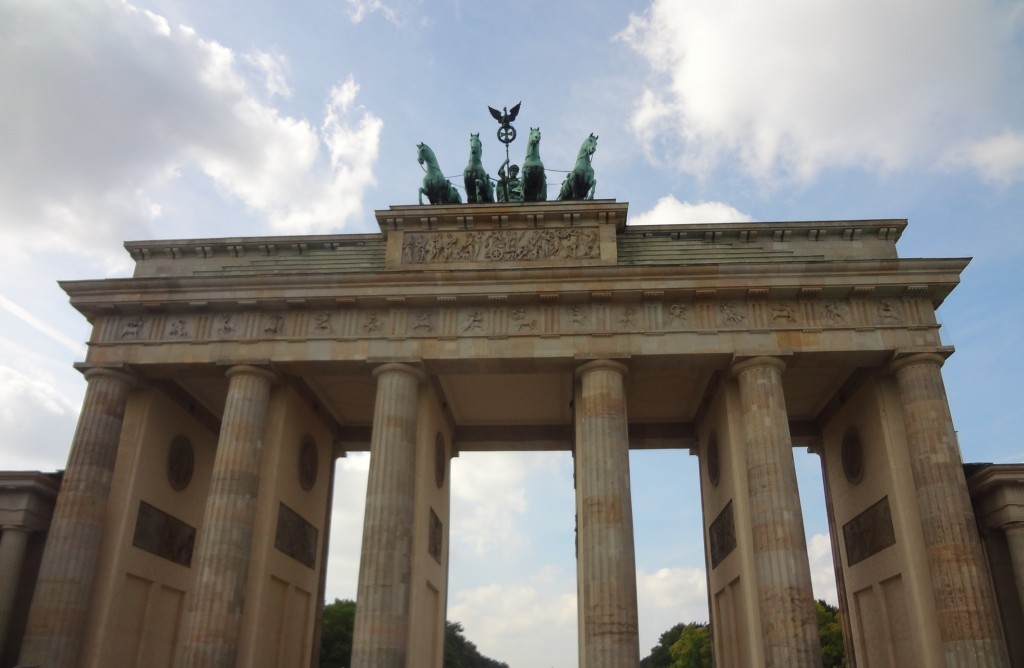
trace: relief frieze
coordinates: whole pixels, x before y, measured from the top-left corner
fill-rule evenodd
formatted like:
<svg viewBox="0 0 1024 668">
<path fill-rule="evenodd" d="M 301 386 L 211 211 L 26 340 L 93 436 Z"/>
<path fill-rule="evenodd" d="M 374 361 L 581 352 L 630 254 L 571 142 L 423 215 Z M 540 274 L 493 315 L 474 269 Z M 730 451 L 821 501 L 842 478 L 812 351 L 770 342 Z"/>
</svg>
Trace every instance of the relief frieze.
<svg viewBox="0 0 1024 668">
<path fill-rule="evenodd" d="M 99 341 L 114 344 L 153 343 L 201 343 L 205 341 L 260 341 L 303 336 L 310 339 L 429 338 L 544 336 L 612 336 L 620 334 L 664 335 L 674 333 L 714 334 L 725 331 L 767 332 L 798 327 L 811 331 L 888 326 L 915 329 L 934 325 L 911 304 L 895 298 L 850 303 L 844 300 L 780 300 L 700 299 L 693 301 L 651 301 L 621 302 L 605 299 L 567 304 L 508 302 L 503 300 L 455 306 L 445 303 L 406 305 L 403 301 L 389 307 L 353 308 L 349 305 L 315 310 L 216 312 L 205 314 L 184 313 L 155 316 L 125 315 L 105 320 L 98 330 Z"/>
<path fill-rule="evenodd" d="M 406 233 L 403 240 L 402 255 L 402 264 L 440 264 L 509 261 L 588 260 L 600 258 L 600 238 L 597 228 L 573 228 L 569 229 L 541 229 Z"/>
</svg>

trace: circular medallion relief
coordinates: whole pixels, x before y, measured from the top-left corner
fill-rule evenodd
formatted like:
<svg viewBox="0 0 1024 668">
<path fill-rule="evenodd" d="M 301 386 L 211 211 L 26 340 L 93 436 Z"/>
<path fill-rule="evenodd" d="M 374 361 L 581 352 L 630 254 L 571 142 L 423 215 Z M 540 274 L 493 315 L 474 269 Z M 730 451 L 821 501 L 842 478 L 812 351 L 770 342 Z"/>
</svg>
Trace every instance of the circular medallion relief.
<svg viewBox="0 0 1024 668">
<path fill-rule="evenodd" d="M 706 457 L 708 477 L 713 486 L 717 486 L 720 478 L 720 455 L 716 437 L 712 435 L 709 440 L 707 447 L 707 457 Z"/>
<path fill-rule="evenodd" d="M 841 449 L 841 459 L 843 471 L 847 479 L 850 483 L 856 485 L 862 480 L 864 470 L 863 449 L 858 433 L 851 429 L 845 434 Z"/>
<path fill-rule="evenodd" d="M 167 476 L 170 486 L 177 491 L 184 490 L 190 483 L 194 473 L 195 459 L 194 449 L 189 439 L 182 435 L 178 435 L 171 442 L 168 450 L 167 465 Z"/>
<path fill-rule="evenodd" d="M 299 450 L 298 465 L 299 481 L 302 488 L 308 491 L 315 485 L 318 474 L 318 450 L 315 442 L 311 435 L 306 435 L 302 441 Z"/>
<path fill-rule="evenodd" d="M 438 488 L 443 487 L 445 481 L 447 465 L 447 450 L 443 435 L 438 433 L 435 443 L 435 481 Z"/>
</svg>

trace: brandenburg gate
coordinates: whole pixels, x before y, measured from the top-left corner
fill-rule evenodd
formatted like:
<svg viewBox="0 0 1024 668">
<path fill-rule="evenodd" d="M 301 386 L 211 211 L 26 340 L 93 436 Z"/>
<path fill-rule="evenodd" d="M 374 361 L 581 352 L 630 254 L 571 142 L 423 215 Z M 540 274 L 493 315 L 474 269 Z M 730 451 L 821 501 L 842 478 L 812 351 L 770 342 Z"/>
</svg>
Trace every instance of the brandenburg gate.
<svg viewBox="0 0 1024 668">
<path fill-rule="evenodd" d="M 792 447 L 809 447 L 821 460 L 849 656 L 859 666 L 1007 666 L 1008 661 L 991 579 L 969 499 L 940 369 L 952 349 L 942 344 L 935 311 L 956 285 L 967 259 L 900 259 L 895 248 L 906 220 L 626 226 L 627 204 L 609 200 L 585 201 L 392 207 L 375 213 L 380 233 L 130 242 L 133 277 L 61 283 L 75 307 L 93 324 L 86 360 L 80 365 L 88 384 L 22 644 L 21 664 L 48 668 L 309 666 L 314 659 L 330 516 L 333 461 L 349 451 L 371 452 L 352 663 L 359 668 L 441 667 L 448 578 L 450 459 L 465 450 L 565 450 L 573 453 L 578 524 L 579 665 L 589 668 L 620 668 L 639 664 L 636 582 L 628 453 L 631 448 L 685 448 L 698 457 L 715 662 L 723 666 L 821 666 L 815 612 Z"/>
</svg>

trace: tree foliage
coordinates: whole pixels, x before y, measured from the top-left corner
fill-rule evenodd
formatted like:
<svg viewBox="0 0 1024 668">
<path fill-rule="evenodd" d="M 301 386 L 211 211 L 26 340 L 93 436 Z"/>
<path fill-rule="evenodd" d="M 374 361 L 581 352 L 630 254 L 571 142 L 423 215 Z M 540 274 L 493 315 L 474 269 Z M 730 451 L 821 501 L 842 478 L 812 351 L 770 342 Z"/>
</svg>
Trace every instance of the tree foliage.
<svg viewBox="0 0 1024 668">
<path fill-rule="evenodd" d="M 352 640 L 356 603 L 352 601 L 335 599 L 333 603 L 324 606 L 319 663 L 320 668 L 349 668 L 351 664 Z"/>
<path fill-rule="evenodd" d="M 652 648 L 650 655 L 641 661 L 641 668 L 712 668 L 712 645 L 709 624 L 688 623 L 675 625 L 660 636 L 658 644 Z"/>
<path fill-rule="evenodd" d="M 458 622 L 445 621 L 444 668 L 509 668 L 506 663 L 496 661 L 480 654 L 475 644 L 465 638 L 462 624 Z"/>
<path fill-rule="evenodd" d="M 319 664 L 319 668 L 349 668 L 351 664 L 352 642 L 356 605 L 354 601 L 337 599 L 324 607 Z M 464 629 L 460 623 L 445 621 L 444 668 L 509 668 L 506 663 L 499 662 L 482 655 L 474 644 L 464 636 Z"/>
<path fill-rule="evenodd" d="M 845 652 L 842 631 L 842 620 L 838 608 L 829 604 L 823 600 L 816 600 L 818 630 L 822 651 L 824 668 L 840 668 L 846 665 L 845 660 Z"/>
<path fill-rule="evenodd" d="M 678 624 L 661 634 L 657 645 L 652 648 L 650 654 L 640 662 L 641 668 L 709 668 L 713 667 L 711 625 L 706 623 Z M 822 600 L 816 601 L 817 620 L 823 658 L 823 668 L 841 668 L 846 667 L 842 631 L 842 619 L 838 609 Z"/>
</svg>

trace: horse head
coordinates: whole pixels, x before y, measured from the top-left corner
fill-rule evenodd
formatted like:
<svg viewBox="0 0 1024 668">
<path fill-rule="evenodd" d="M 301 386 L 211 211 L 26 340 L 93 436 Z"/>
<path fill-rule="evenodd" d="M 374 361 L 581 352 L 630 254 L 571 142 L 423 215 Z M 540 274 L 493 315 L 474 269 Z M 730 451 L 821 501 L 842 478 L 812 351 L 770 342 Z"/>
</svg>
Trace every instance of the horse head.
<svg viewBox="0 0 1024 668">
<path fill-rule="evenodd" d="M 482 153 L 482 146 L 481 142 L 479 138 L 479 133 L 470 133 L 470 151 L 471 157 L 479 157 Z"/>
<path fill-rule="evenodd" d="M 590 133 L 581 146 L 579 157 L 583 157 L 585 155 L 588 157 L 593 155 L 596 150 L 598 136 Z"/>
<path fill-rule="evenodd" d="M 423 143 L 417 143 L 417 162 L 421 165 L 432 160 L 436 162 L 436 160 L 430 147 Z"/>
<path fill-rule="evenodd" d="M 541 138 L 540 127 L 535 128 L 531 127 L 530 130 L 527 143 L 528 149 L 532 148 L 536 148 L 539 144 Z"/>
</svg>

